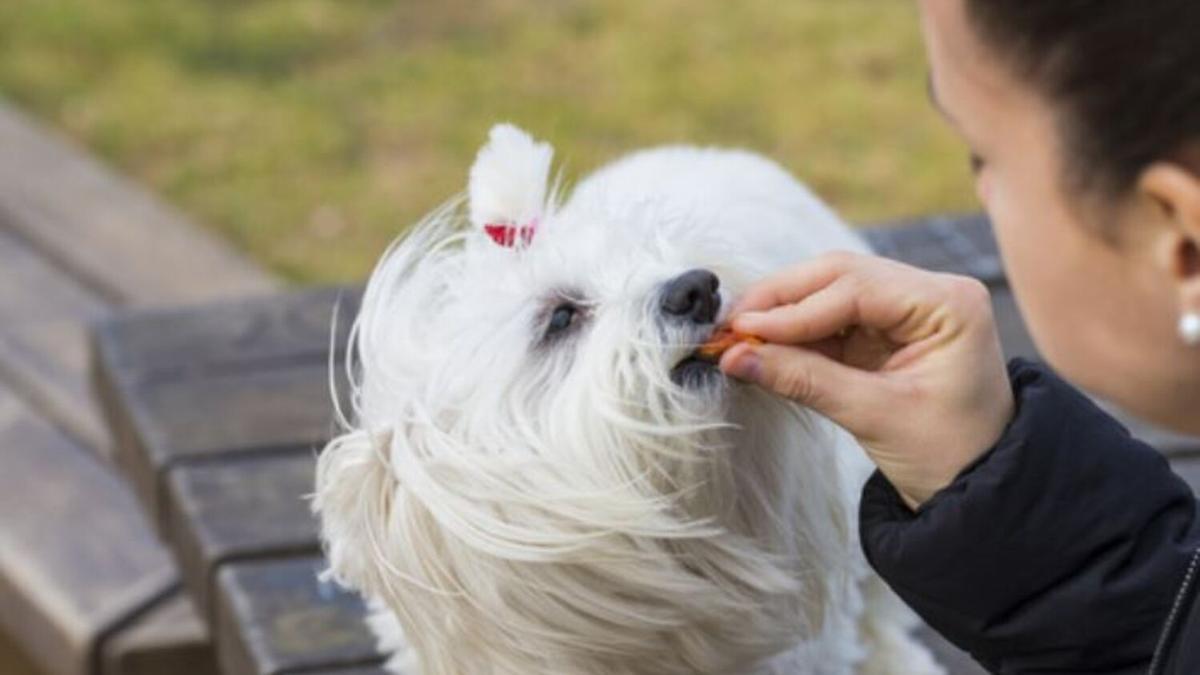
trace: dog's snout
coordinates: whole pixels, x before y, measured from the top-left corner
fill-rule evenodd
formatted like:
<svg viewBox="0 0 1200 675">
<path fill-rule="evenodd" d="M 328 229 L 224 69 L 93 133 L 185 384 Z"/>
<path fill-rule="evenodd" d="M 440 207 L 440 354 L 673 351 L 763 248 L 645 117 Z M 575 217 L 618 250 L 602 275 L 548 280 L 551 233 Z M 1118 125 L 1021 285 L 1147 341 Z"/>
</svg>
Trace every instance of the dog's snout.
<svg viewBox="0 0 1200 675">
<path fill-rule="evenodd" d="M 715 321 L 717 313 L 720 307 L 719 280 L 715 273 L 705 269 L 693 269 L 667 282 L 663 291 L 661 306 L 664 314 L 690 320 L 697 323 L 711 323 Z"/>
</svg>

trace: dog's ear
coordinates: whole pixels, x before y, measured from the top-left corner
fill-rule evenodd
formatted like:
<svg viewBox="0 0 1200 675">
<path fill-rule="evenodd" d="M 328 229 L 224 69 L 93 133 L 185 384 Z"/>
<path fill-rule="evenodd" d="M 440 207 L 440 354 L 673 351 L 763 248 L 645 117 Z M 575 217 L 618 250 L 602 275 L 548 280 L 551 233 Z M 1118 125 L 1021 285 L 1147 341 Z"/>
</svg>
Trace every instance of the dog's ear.
<svg viewBox="0 0 1200 675">
<path fill-rule="evenodd" d="M 374 594 L 379 585 L 380 568 L 376 563 L 382 543 L 387 540 L 386 531 L 397 483 L 390 470 L 388 462 L 393 435 L 389 432 L 374 434 L 361 429 L 348 432 L 329 442 L 318 458 L 312 508 L 321 520 L 321 536 L 330 565 L 327 573 L 343 585 Z"/>
<path fill-rule="evenodd" d="M 471 169 L 469 181 L 469 202 L 470 218 L 474 226 L 483 230 L 498 244 L 512 246 L 519 242 L 527 244 L 549 208 L 552 197 L 548 179 L 554 150 L 548 143 L 535 141 L 529 134 L 510 124 L 500 124 L 491 129 L 488 142 L 481 148 Z"/>
</svg>

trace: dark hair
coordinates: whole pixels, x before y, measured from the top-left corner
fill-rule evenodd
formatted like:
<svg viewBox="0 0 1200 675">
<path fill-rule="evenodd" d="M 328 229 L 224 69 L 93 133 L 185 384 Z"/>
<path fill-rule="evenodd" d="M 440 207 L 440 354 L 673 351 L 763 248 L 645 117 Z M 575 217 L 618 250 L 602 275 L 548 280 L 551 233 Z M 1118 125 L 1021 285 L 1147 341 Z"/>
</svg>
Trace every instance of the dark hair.
<svg viewBox="0 0 1200 675">
<path fill-rule="evenodd" d="M 1157 160 L 1173 158 L 1193 142 L 1200 140 L 1200 0 L 965 0 L 969 24 L 991 51 L 1044 94 L 1057 111 L 1071 179 L 1078 188 L 1097 188 L 1110 196 L 1126 193 L 1146 167 Z"/>
</svg>

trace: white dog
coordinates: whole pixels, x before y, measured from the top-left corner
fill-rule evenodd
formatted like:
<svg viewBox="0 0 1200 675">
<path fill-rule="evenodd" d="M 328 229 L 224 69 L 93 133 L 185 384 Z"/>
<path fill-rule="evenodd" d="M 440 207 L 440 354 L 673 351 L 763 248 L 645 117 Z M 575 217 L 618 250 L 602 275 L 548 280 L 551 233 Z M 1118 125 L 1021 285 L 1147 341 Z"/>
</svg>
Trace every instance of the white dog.
<svg viewBox="0 0 1200 675">
<path fill-rule="evenodd" d="M 315 500 L 333 577 L 369 597 L 375 611 L 372 623 L 394 671 L 412 675 L 923 674 L 943 672 L 910 633 L 917 620 L 868 569 L 857 542 L 856 501 L 871 466 L 849 435 L 804 408 L 724 378 L 712 365 L 690 356 L 723 317 L 721 310 L 750 280 L 831 249 L 865 250 L 834 214 L 776 164 L 746 152 L 672 146 L 633 154 L 589 176 L 565 202 L 549 179 L 552 150 L 512 126 L 494 128 L 471 171 L 467 209 L 457 201 L 433 213 L 386 253 L 369 281 L 352 340 L 353 422 L 320 455 Z"/>
</svg>

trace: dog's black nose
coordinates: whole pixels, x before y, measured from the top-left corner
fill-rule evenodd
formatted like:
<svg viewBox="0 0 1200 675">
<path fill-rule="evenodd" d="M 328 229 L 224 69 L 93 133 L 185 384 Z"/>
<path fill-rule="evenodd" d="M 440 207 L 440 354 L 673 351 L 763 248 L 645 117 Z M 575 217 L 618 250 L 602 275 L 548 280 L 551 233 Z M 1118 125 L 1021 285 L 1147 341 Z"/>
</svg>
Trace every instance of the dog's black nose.
<svg viewBox="0 0 1200 675">
<path fill-rule="evenodd" d="M 667 282 L 664 287 L 661 304 L 663 312 L 668 315 L 691 320 L 696 323 L 711 323 L 715 321 L 717 313 L 720 307 L 719 280 L 715 274 L 705 269 L 693 269 Z"/>
</svg>

